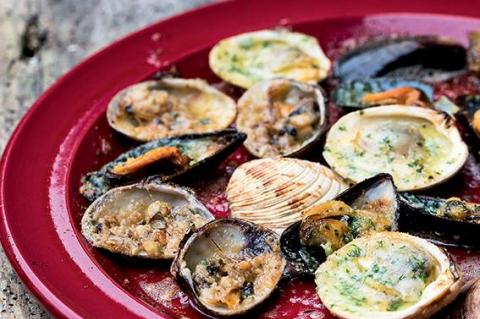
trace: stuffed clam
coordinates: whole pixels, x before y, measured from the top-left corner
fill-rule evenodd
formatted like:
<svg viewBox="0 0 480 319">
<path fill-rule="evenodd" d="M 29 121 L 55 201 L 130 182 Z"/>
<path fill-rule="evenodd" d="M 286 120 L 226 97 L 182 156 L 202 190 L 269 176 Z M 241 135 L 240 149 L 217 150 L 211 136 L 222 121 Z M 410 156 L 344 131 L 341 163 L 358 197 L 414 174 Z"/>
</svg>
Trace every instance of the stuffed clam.
<svg viewBox="0 0 480 319">
<path fill-rule="evenodd" d="M 93 201 L 113 187 L 137 181 L 145 177 L 155 178 L 163 181 L 167 181 L 218 161 L 224 158 L 234 151 L 245 140 L 246 135 L 233 130 L 226 130 L 221 132 L 187 135 L 171 138 L 164 138 L 144 144 L 122 154 L 96 171 L 88 173 L 82 180 L 80 192 L 87 200 Z"/>
<path fill-rule="evenodd" d="M 301 221 L 294 223 L 283 232 L 280 239 L 282 251 L 293 268 L 293 274 L 300 275 L 312 275 L 325 258 L 354 239 L 374 232 L 398 230 L 399 207 L 396 189 L 391 176 L 387 174 L 380 174 L 359 183 L 342 193 L 333 200 L 314 206 L 305 212 Z"/>
<path fill-rule="evenodd" d="M 122 134 L 139 141 L 150 141 L 161 138 L 187 134 L 213 132 L 225 129 L 234 121 L 236 114 L 236 105 L 233 99 L 207 84 L 204 80 L 196 79 L 166 78 L 155 81 L 148 81 L 132 85 L 117 93 L 109 104 L 107 111 L 107 118 L 111 127 Z"/>
<path fill-rule="evenodd" d="M 214 218 L 207 208 L 197 200 L 191 191 L 173 185 L 149 182 L 115 188 L 109 191 L 90 205 L 83 216 L 81 224 L 83 235 L 92 246 L 105 249 L 111 252 L 133 257 L 137 257 L 153 259 L 173 259 L 178 250 L 180 242 L 188 231 L 199 228 Z"/>
<path fill-rule="evenodd" d="M 293 156 L 303 152 L 320 139 L 327 127 L 327 117 L 324 97 L 320 87 L 285 79 L 274 79 L 261 82 L 251 87 L 238 101 L 238 115 L 236 121 L 237 129 L 247 134 L 247 139 L 244 144 L 250 153 L 258 157 Z"/>
<path fill-rule="evenodd" d="M 251 161 L 243 164 L 235 170 L 228 184 L 226 191 L 232 217 L 249 221 L 280 232 L 293 223 L 301 219 L 301 214 L 316 204 L 333 199 L 346 188 L 344 181 L 328 168 L 317 163 L 303 160 L 288 158 L 265 158 Z"/>
<path fill-rule="evenodd" d="M 230 316 L 242 314 L 260 304 L 274 291 L 282 275 L 286 263 L 281 253 L 276 234 L 270 230 L 248 222 L 234 219 L 220 219 L 210 223 L 188 235 L 184 240 L 171 268 L 172 273 L 180 284 L 190 295 L 197 306 L 203 311 L 213 316 Z"/>
<path fill-rule="evenodd" d="M 283 29 L 275 30 L 262 30 L 238 35 L 222 40 L 214 46 L 209 55 L 209 64 L 214 73 L 227 82 L 243 88 L 249 88 L 258 82 L 268 79 L 280 77 L 307 83 L 315 83 L 325 78 L 330 70 L 331 62 L 322 51 L 316 38 L 301 33 L 293 32 Z"/>
<path fill-rule="evenodd" d="M 317 287 L 317 292 L 324 305 L 337 317 L 347 319 L 369 319 L 373 318 L 392 319 L 419 319 L 428 318 L 446 305 L 453 301 L 459 293 L 462 286 L 461 275 L 454 262 L 445 251 L 426 240 L 403 233 L 393 232 L 380 232 L 356 239 L 331 255 L 327 259 L 317 270 L 315 274 L 315 280 Z"/>
<path fill-rule="evenodd" d="M 382 172 L 391 174 L 399 191 L 404 191 L 424 189 L 445 181 L 458 172 L 467 160 L 468 154 L 468 149 L 455 125 L 455 120 L 449 115 L 430 109 L 411 106 L 397 105 L 389 105 L 370 108 L 350 113 L 342 117 L 328 132 L 323 155 L 330 167 L 343 177 L 354 182 L 359 182 L 364 179 Z"/>
</svg>

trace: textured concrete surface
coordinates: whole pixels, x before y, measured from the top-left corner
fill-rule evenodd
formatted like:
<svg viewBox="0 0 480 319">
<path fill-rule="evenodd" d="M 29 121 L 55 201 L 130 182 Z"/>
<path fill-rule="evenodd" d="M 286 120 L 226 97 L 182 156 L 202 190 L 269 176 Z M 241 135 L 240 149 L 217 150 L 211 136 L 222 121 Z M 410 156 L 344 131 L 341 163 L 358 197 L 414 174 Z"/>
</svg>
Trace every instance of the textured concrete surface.
<svg viewBox="0 0 480 319">
<path fill-rule="evenodd" d="M 0 152 L 2 151 L 11 133 L 20 119 L 35 99 L 59 77 L 80 61 L 93 52 L 107 45 L 114 40 L 138 28 L 166 17 L 207 3 L 213 0 L 76 0 L 0 0 Z M 50 318 L 19 280 L 2 251 L 0 249 L 0 318 Z"/>
</svg>

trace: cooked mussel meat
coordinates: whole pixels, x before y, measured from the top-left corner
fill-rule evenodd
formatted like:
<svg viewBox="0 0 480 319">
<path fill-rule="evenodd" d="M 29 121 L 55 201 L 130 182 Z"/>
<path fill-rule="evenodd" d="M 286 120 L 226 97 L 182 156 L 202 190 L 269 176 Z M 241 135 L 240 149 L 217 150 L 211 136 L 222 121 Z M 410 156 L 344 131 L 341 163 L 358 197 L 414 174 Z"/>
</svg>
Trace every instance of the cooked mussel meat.
<svg viewBox="0 0 480 319">
<path fill-rule="evenodd" d="M 335 200 L 316 205 L 304 213 L 302 220 L 293 224 L 283 232 L 280 239 L 282 251 L 292 267 L 295 275 L 311 275 L 325 258 L 354 239 L 374 232 L 385 231 L 394 231 L 398 229 L 398 208 L 397 193 L 391 176 L 387 174 L 381 174 L 361 182 L 339 195 Z"/>
<path fill-rule="evenodd" d="M 152 141 L 160 138 L 190 134 L 212 132 L 226 129 L 234 121 L 236 114 L 236 105 L 233 99 L 216 89 L 203 80 L 197 79 L 165 78 L 158 80 L 139 83 L 128 87 L 116 94 L 109 104 L 107 111 L 107 119 L 112 128 L 129 137 L 141 141 Z"/>
<path fill-rule="evenodd" d="M 106 249 L 111 252 L 133 257 L 139 257 L 153 259 L 173 259 L 178 249 L 181 240 L 188 231 L 199 228 L 214 218 L 205 206 L 197 200 L 192 192 L 174 185 L 164 184 L 156 182 L 148 182 L 115 188 L 110 190 L 91 204 L 86 211 L 81 221 L 82 233 L 89 243 L 95 247 Z"/>
<path fill-rule="evenodd" d="M 426 240 L 403 233 L 395 232 L 379 232 L 361 238 L 357 238 L 328 257 L 326 261 L 320 265 L 315 274 L 315 280 L 319 297 L 332 314 L 340 318 L 351 319 L 369 319 L 373 318 L 392 319 L 424 319 L 428 318 L 453 301 L 459 293 L 462 286 L 461 274 L 453 261 L 445 251 Z"/>
<path fill-rule="evenodd" d="M 445 38 L 430 36 L 408 36 L 388 39 L 372 40 L 348 52 L 339 59 L 334 70 L 334 75 L 342 80 L 363 79 L 377 77 L 392 77 L 430 82 L 444 81 L 465 71 L 467 64 L 467 57 L 465 48 L 461 45 Z"/>
<path fill-rule="evenodd" d="M 327 127 L 327 119 L 325 101 L 322 91 L 318 86 L 285 79 L 274 79 L 258 83 L 245 92 L 238 102 L 239 111 L 236 122 L 237 129 L 247 134 L 246 147 L 254 156 L 261 157 L 292 156 L 301 154 L 312 146 L 323 134 Z"/>
<path fill-rule="evenodd" d="M 410 233 L 433 240 L 441 244 L 458 246 L 475 247 L 480 247 L 480 239 L 478 236 L 480 229 L 480 204 L 466 202 L 458 198 L 453 198 L 445 199 L 427 196 L 405 193 L 400 195 L 401 217 L 400 221 L 401 229 Z"/>
<path fill-rule="evenodd" d="M 332 95 L 332 99 L 335 104 L 339 106 L 346 107 L 363 108 L 377 105 L 400 104 L 408 105 L 427 106 L 431 104 L 433 100 L 433 88 L 427 84 L 417 81 L 392 78 L 377 78 L 373 79 L 359 79 L 349 80 L 341 82 Z"/>
<path fill-rule="evenodd" d="M 262 303 L 275 289 L 282 275 L 286 262 L 282 256 L 276 234 L 272 231 L 252 223 L 234 219 L 219 219 L 211 222 L 187 236 L 184 240 L 171 268 L 172 273 L 180 284 L 190 295 L 198 308 L 213 316 L 229 316 L 241 314 Z"/>
<path fill-rule="evenodd" d="M 112 161 L 103 166 L 100 170 L 88 173 L 82 180 L 80 191 L 86 199 L 93 201 L 111 188 L 120 185 L 137 181 L 147 176 L 152 176 L 163 181 L 170 180 L 198 168 L 223 159 L 235 150 L 245 140 L 246 135 L 233 130 L 226 130 L 220 132 L 188 135 L 172 138 L 165 138 L 146 143 L 122 154 Z"/>
</svg>

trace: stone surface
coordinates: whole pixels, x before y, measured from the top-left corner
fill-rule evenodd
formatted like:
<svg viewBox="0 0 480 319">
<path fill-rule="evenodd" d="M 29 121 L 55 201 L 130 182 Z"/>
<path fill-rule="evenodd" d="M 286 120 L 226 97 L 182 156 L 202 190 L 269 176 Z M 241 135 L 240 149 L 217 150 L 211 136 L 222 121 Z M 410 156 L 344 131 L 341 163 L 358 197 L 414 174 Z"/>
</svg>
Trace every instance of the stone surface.
<svg viewBox="0 0 480 319">
<path fill-rule="evenodd" d="M 5 146 L 12 131 L 22 116 L 38 96 L 44 91 L 59 77 L 84 58 L 122 36 L 141 27 L 174 14 L 211 2 L 211 0 L 80 0 L 0 0 L 0 154 Z M 2 251 L 0 249 L 0 318 L 46 318 L 50 317 L 35 300 L 19 280 Z"/>
</svg>

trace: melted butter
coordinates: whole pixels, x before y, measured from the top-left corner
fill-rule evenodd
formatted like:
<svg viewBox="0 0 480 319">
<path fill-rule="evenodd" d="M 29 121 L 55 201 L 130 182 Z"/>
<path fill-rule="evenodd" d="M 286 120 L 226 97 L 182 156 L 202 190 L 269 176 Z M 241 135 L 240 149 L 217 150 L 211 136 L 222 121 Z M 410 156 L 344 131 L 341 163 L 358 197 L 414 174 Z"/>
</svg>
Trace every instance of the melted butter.
<svg viewBox="0 0 480 319">
<path fill-rule="evenodd" d="M 398 311 L 409 307 L 418 302 L 427 286 L 434 281 L 438 274 L 439 265 L 429 254 L 408 243 L 375 240 L 366 242 L 361 247 L 352 243 L 337 253 L 333 255 L 317 270 L 316 277 L 317 288 L 324 301 L 328 302 L 328 306 L 335 307 L 354 313 L 360 313 L 366 310 L 384 312 Z"/>
<path fill-rule="evenodd" d="M 340 125 L 337 129 L 341 132 L 341 137 L 337 138 L 337 144 L 327 145 L 327 150 L 334 158 L 334 166 L 347 168 L 349 178 L 356 180 L 362 180 L 378 173 L 383 172 L 391 174 L 400 190 L 419 188 L 424 185 L 442 178 L 449 165 L 455 164 L 459 154 L 452 152 L 455 148 L 450 139 L 437 129 L 434 124 L 424 119 L 409 117 L 391 117 L 375 116 L 362 120 L 349 131 Z"/>
</svg>

